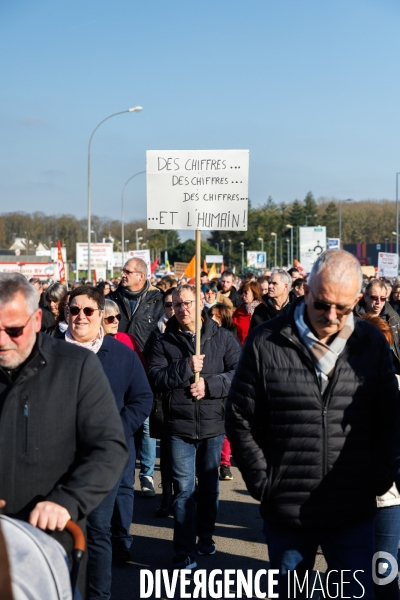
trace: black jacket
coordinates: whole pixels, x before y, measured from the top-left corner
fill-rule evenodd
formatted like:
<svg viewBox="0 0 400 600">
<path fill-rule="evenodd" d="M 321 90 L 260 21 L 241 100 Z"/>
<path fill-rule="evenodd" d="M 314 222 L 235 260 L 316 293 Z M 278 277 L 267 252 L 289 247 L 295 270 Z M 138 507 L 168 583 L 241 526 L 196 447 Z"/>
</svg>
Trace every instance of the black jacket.
<svg viewBox="0 0 400 600">
<path fill-rule="evenodd" d="M 98 505 L 116 483 L 128 457 L 123 429 L 110 386 L 97 357 L 87 350 L 40 333 L 36 348 L 14 382 L 10 380 L 5 370 L 0 369 L 0 495 L 7 501 L 6 512 L 26 516 L 40 499 L 46 499 L 59 504 L 67 509 L 73 519 L 80 521 Z"/>
<path fill-rule="evenodd" d="M 341 526 L 373 516 L 376 509 L 375 497 L 388 490 L 394 480 L 391 469 L 392 449 L 392 428 L 398 401 L 398 388 L 389 347 L 381 332 L 367 322 L 355 318 L 355 329 L 338 360 L 328 388 L 322 397 L 313 361 L 299 338 L 292 311 L 268 322 L 255 329 L 248 337 L 232 384 L 227 404 L 226 428 L 235 460 L 252 496 L 261 501 L 261 514 L 266 521 L 287 528 L 315 529 Z"/>
<path fill-rule="evenodd" d="M 229 296 L 226 295 L 220 290 L 222 294 L 226 296 L 232 303 L 235 308 L 237 308 L 242 304 L 243 300 L 241 295 L 237 289 L 233 286 L 232 286 L 230 290 Z"/>
<path fill-rule="evenodd" d="M 135 337 L 141 350 L 146 358 L 157 334 L 159 333 L 157 324 L 164 312 L 162 293 L 156 288 L 147 283 L 142 293 L 137 296 L 137 302 L 133 314 L 132 313 L 129 301 L 124 293 L 124 288 L 120 284 L 115 292 L 110 293 L 108 297 L 116 302 L 119 308 L 122 317 L 117 330 L 131 334 Z"/>
<path fill-rule="evenodd" d="M 193 381 L 194 374 L 190 368 L 188 360 L 195 352 L 194 339 L 182 332 L 175 317 L 169 319 L 165 333 L 161 335 L 154 345 L 150 358 L 148 376 L 155 392 L 164 392 L 164 417 L 167 432 L 173 435 L 195 439 L 203 439 L 217 436 L 224 433 L 225 402 L 241 350 L 240 344 L 229 331 L 220 327 L 203 312 L 203 325 L 201 335 L 201 354 L 205 355 L 202 372 L 200 376 L 204 378 L 206 385 L 206 396 L 197 402 L 190 394 L 190 386 Z"/>
<path fill-rule="evenodd" d="M 264 322 L 272 319 L 282 314 L 286 314 L 290 309 L 291 305 L 290 298 L 288 303 L 280 310 L 277 309 L 270 298 L 266 294 L 262 296 L 262 301 L 255 309 L 251 319 L 249 331 L 253 330 L 256 326 Z"/>
<path fill-rule="evenodd" d="M 153 395 L 145 371 L 138 354 L 124 344 L 116 340 L 111 335 L 105 335 L 102 346 L 97 354 L 112 389 L 122 421 L 127 439 L 134 434 L 151 412 L 153 400 Z"/>
</svg>

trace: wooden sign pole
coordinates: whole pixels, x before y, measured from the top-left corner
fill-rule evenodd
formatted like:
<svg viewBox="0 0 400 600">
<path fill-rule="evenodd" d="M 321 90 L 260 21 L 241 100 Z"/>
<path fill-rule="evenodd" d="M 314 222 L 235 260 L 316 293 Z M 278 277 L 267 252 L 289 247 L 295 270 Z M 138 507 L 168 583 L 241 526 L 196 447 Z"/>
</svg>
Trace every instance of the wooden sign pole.
<svg viewBox="0 0 400 600">
<path fill-rule="evenodd" d="M 195 241 L 196 245 L 195 252 L 196 259 L 195 260 L 196 295 L 195 300 L 196 313 L 195 318 L 196 340 L 195 338 L 195 354 L 200 356 L 201 336 L 201 328 L 202 324 L 201 319 L 201 301 L 200 297 L 201 285 L 201 231 L 197 229 L 195 231 Z M 196 372 L 195 375 L 195 382 L 198 382 L 200 377 L 200 373 Z"/>
</svg>

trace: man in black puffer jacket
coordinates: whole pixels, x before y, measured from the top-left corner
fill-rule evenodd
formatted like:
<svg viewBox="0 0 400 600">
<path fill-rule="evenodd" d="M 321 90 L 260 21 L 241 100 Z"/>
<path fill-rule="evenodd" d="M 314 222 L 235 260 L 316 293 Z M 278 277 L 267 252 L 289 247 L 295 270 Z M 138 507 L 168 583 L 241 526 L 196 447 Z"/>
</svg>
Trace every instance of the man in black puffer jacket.
<svg viewBox="0 0 400 600">
<path fill-rule="evenodd" d="M 389 347 L 383 335 L 368 323 L 354 317 L 352 311 L 360 297 L 362 277 L 358 261 L 345 251 L 327 251 L 318 258 L 305 289 L 305 299 L 299 298 L 288 313 L 261 325 L 248 336 L 231 388 L 227 404 L 226 426 L 234 457 L 252 496 L 260 501 L 271 566 L 280 571 L 279 584 L 280 598 L 295 597 L 289 573 L 295 569 L 301 583 L 308 572 L 310 579 L 318 544 L 322 547 L 331 574 L 328 587 L 333 598 L 342 571 L 350 570 L 345 590 L 346 597 L 374 598 L 371 567 L 374 550 L 374 517 L 376 510 L 375 496 L 388 490 L 393 482 L 392 463 L 393 426 L 398 400 L 398 388 Z"/>
<path fill-rule="evenodd" d="M 200 537 L 197 547 L 198 554 L 209 555 L 215 553 L 215 545 L 212 539 L 218 507 L 219 483 L 218 472 L 224 431 L 225 402 L 241 350 L 240 344 L 229 331 L 220 327 L 204 313 L 201 335 L 201 355 L 195 355 L 195 288 L 190 285 L 182 285 L 174 290 L 172 298 L 175 314 L 168 322 L 165 333 L 155 343 L 149 364 L 149 378 L 154 390 L 164 394 L 164 420 L 169 439 L 174 489 L 174 556 L 173 563 L 175 569 L 194 568 L 196 564 L 194 557 L 196 534 Z M 200 379 L 195 384 L 193 375 L 200 372 Z M 198 483 L 196 492 L 196 474 Z M 197 520 L 197 531 L 194 525 Z"/>
</svg>

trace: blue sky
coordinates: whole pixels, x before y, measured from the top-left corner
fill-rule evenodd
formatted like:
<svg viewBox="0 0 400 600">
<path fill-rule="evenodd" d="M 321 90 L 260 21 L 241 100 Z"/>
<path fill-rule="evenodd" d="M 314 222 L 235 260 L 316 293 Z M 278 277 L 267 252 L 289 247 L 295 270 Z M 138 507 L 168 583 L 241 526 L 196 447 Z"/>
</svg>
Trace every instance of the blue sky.
<svg viewBox="0 0 400 600">
<path fill-rule="evenodd" d="M 256 207 L 271 195 L 278 203 L 302 199 L 310 189 L 316 197 L 395 199 L 395 171 L 400 171 L 399 122 L 400 4 L 395 0 L 224 0 L 136 2 L 129 0 L 2 0 L 0 7 L 0 70 L 2 77 L 0 101 L 0 212 L 16 210 L 52 214 L 68 213 L 86 217 L 88 140 L 95 126 L 108 115 L 142 104 L 143 112 L 117 116 L 101 126 L 92 140 L 92 214 L 120 218 L 121 189 L 128 178 L 145 168 L 145 152 L 149 149 L 205 149 L 242 148 L 250 150 L 250 198 Z M 125 194 L 127 220 L 146 216 L 146 188 L 143 174 L 128 184 Z"/>
</svg>

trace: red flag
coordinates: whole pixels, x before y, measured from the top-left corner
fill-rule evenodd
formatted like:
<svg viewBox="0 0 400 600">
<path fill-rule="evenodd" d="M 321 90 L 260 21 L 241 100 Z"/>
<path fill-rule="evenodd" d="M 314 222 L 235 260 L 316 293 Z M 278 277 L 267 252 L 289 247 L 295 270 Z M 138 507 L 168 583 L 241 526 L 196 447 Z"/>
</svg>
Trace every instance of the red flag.
<svg viewBox="0 0 400 600">
<path fill-rule="evenodd" d="M 65 272 L 65 267 L 63 258 L 62 253 L 60 240 L 57 241 L 58 255 L 58 268 L 60 283 L 64 285 L 66 285 Z"/>
<path fill-rule="evenodd" d="M 154 273 L 158 265 L 159 261 L 159 257 L 157 257 L 151 264 L 151 274 L 155 274 Z"/>
</svg>

